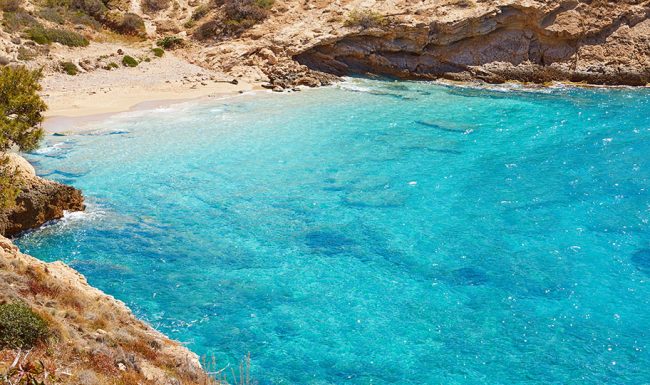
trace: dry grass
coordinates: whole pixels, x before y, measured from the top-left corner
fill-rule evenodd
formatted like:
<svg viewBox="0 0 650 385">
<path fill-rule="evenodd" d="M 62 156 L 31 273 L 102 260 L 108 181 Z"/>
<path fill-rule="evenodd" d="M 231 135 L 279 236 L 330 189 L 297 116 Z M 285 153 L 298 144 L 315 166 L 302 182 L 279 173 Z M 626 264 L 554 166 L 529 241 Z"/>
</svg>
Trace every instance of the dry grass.
<svg viewBox="0 0 650 385">
<path fill-rule="evenodd" d="M 140 385 L 173 383 L 183 385 L 215 385 L 228 383 L 223 379 L 213 378 L 202 369 L 197 358 L 182 347 L 135 318 L 123 304 L 89 286 L 80 275 L 62 264 L 47 264 L 22 254 L 7 240 L 0 237 L 0 303 L 22 301 L 43 318 L 49 326 L 51 336 L 47 341 L 35 347 L 25 356 L 26 352 L 6 349 L 0 351 L 0 384 L 9 383 L 2 376 L 15 376 L 19 367 L 26 369 L 35 380 L 50 384 Z M 241 377 L 233 384 L 242 384 Z M 20 364 L 14 364 L 17 358 Z"/>
</svg>

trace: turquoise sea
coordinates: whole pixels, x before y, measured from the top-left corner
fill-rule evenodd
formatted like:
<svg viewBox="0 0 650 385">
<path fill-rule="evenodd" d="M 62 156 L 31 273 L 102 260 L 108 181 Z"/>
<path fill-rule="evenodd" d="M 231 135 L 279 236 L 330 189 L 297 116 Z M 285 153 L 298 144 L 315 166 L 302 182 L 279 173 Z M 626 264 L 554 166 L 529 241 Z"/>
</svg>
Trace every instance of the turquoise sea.
<svg viewBox="0 0 650 385">
<path fill-rule="evenodd" d="M 264 94 L 193 103 L 117 115 L 94 124 L 91 131 L 61 137 L 49 136 L 42 149 L 30 155 L 40 174 L 83 189 L 89 205 L 87 213 L 68 215 L 65 219 L 17 239 L 24 251 L 48 261 L 63 260 L 86 275 L 90 283 L 126 302 L 141 317 L 201 355 L 215 355 L 221 367 L 234 366 L 250 351 L 253 377 L 261 384 L 335 385 L 516 384 L 650 384 L 650 90 L 478 88 L 419 83 L 352 79 L 336 87 L 285 94 Z"/>
</svg>

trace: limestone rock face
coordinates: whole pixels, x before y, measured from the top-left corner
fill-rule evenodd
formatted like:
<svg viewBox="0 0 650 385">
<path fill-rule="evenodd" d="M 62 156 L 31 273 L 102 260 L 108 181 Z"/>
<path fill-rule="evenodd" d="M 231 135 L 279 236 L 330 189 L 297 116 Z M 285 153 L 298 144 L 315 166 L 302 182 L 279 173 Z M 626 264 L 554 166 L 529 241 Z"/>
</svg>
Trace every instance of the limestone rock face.
<svg viewBox="0 0 650 385">
<path fill-rule="evenodd" d="M 311 68 L 339 75 L 371 73 L 413 79 L 446 78 L 456 80 L 478 79 L 493 82 L 515 80 L 541 83 L 556 80 L 612 85 L 644 85 L 650 82 L 650 2 L 629 0 L 613 2 L 560 1 L 534 2 L 513 1 L 509 4 L 486 8 L 465 17 L 449 20 L 433 17 L 428 22 L 416 24 L 396 23 L 390 26 L 353 32 L 334 40 L 318 44 L 296 55 L 297 60 Z"/>
<path fill-rule="evenodd" d="M 205 45 L 195 54 L 204 65 L 245 76 L 257 67 L 274 83 L 281 85 L 287 81 L 281 73 L 296 71 L 284 62 L 293 58 L 314 73 L 323 72 L 336 75 L 375 74 L 412 79 L 447 78 L 457 80 L 479 79 L 490 82 L 515 80 L 541 83 L 556 80 L 612 85 L 645 85 L 650 82 L 650 0 L 629 0 L 607 1 L 580 0 L 349 0 L 308 2 L 292 0 L 278 0 L 270 17 L 238 38 Z M 350 15 L 360 11 L 384 16 L 383 22 L 374 26 L 350 24 Z M 304 77 L 314 77 L 308 71 Z"/>
<path fill-rule="evenodd" d="M 49 221 L 63 217 L 65 211 L 79 211 L 84 209 L 84 200 L 80 191 L 72 187 L 44 179 L 36 176 L 33 167 L 23 158 L 14 154 L 9 154 L 10 167 L 15 167 L 21 181 L 20 192 L 15 207 L 0 212 L 0 235 L 7 236 L 12 236 L 26 230 L 38 227 Z"/>
</svg>

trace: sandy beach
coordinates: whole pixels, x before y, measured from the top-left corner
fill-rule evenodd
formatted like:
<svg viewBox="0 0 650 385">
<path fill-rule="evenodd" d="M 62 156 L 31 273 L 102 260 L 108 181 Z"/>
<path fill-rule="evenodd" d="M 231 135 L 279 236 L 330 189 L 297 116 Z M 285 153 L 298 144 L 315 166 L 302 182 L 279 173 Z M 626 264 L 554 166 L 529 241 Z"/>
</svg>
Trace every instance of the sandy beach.
<svg viewBox="0 0 650 385">
<path fill-rule="evenodd" d="M 170 53 L 166 53 L 162 58 L 156 58 L 147 62 L 141 62 L 136 68 L 121 67 L 111 70 L 98 69 L 73 76 L 58 72 L 47 72 L 42 82 L 42 95 L 49 108 L 45 114 L 46 118 L 45 126 L 50 131 L 62 131 L 61 122 L 75 118 L 91 117 L 127 111 L 146 103 L 156 103 L 167 104 L 205 97 L 234 95 L 250 91 L 262 89 L 259 82 L 236 79 L 228 75 L 200 67 Z M 117 51 L 121 46 L 109 44 L 93 44 L 90 48 L 95 56 Z M 80 59 L 68 56 L 76 51 L 59 52 L 63 60 L 76 61 Z M 125 48 L 126 54 L 133 49 L 134 55 L 143 49 Z"/>
</svg>

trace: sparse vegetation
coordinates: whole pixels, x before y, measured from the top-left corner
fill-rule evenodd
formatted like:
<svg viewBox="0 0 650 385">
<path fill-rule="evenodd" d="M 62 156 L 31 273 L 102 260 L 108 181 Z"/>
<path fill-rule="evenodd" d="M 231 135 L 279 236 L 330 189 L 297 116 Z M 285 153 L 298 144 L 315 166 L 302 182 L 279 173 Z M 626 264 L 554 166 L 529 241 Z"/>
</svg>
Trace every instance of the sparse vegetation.
<svg viewBox="0 0 650 385">
<path fill-rule="evenodd" d="M 205 40 L 210 38 L 215 37 L 220 29 L 220 23 L 215 20 L 211 20 L 202 24 L 198 27 L 196 29 L 193 33 L 193 37 L 199 40 Z"/>
<path fill-rule="evenodd" d="M 3 17 L 2 24 L 6 32 L 12 33 L 17 32 L 30 27 L 40 26 L 40 24 L 34 17 L 23 10 L 18 10 L 14 12 L 4 12 Z"/>
<path fill-rule="evenodd" d="M 125 55 L 122 60 L 122 64 L 127 67 L 137 67 L 139 63 L 138 62 L 136 59 L 128 55 Z"/>
<path fill-rule="evenodd" d="M 72 0 L 70 4 L 73 9 L 79 11 L 96 18 L 100 18 L 107 12 L 107 8 L 105 4 L 100 0 Z"/>
<path fill-rule="evenodd" d="M 27 306 L 21 303 L 0 304 L 0 348 L 30 348 L 43 339 L 48 335 L 48 326 L 42 317 L 35 313 Z"/>
<path fill-rule="evenodd" d="M 160 57 L 164 56 L 165 50 L 161 48 L 158 47 L 154 48 L 153 47 L 152 51 L 155 57 Z"/>
<path fill-rule="evenodd" d="M 16 171 L 9 166 L 7 157 L 0 156 L 0 209 L 4 209 L 13 207 L 20 192 L 20 190 L 17 186 L 16 180 L 18 176 Z"/>
<path fill-rule="evenodd" d="M 348 27 L 359 27 L 364 29 L 384 27 L 388 24 L 387 19 L 381 14 L 371 10 L 355 10 L 350 13 L 347 20 L 345 21 L 344 25 Z"/>
<path fill-rule="evenodd" d="M 177 36 L 167 36 L 158 40 L 156 43 L 157 46 L 166 50 L 169 50 L 180 47 L 184 45 L 184 40 L 181 38 Z"/>
<path fill-rule="evenodd" d="M 104 69 L 109 70 L 120 68 L 118 64 L 114 62 L 109 62 L 104 68 Z"/>
<path fill-rule="evenodd" d="M 47 28 L 40 26 L 36 26 L 26 30 L 26 37 L 39 44 L 48 44 L 55 42 L 72 47 L 84 47 L 89 45 L 89 41 L 83 36 L 76 32 L 52 28 Z"/>
<path fill-rule="evenodd" d="M 200 20 L 208 14 L 210 10 L 209 6 L 205 4 L 198 6 L 193 12 L 191 16 L 191 20 L 196 21 Z"/>
<path fill-rule="evenodd" d="M 0 0 L 0 10 L 7 12 L 15 12 L 21 9 L 22 5 L 22 0 Z"/>
<path fill-rule="evenodd" d="M 61 62 L 61 67 L 62 71 L 69 75 L 73 76 L 78 74 L 78 68 L 75 63 L 69 62 L 63 62 L 62 64 Z"/>
<path fill-rule="evenodd" d="M 103 19 L 104 23 L 117 32 L 126 35 L 142 36 L 145 32 L 144 20 L 136 14 L 130 13 L 122 14 L 116 11 L 112 11 L 107 13 L 106 17 Z"/>
<path fill-rule="evenodd" d="M 18 48 L 18 54 L 17 58 L 20 60 L 25 61 L 29 61 L 33 60 L 37 57 L 38 53 L 34 50 L 30 48 L 23 46 L 22 46 Z"/>
<path fill-rule="evenodd" d="M 170 4 L 171 0 L 143 0 L 142 3 L 143 9 L 149 13 L 153 13 L 161 11 L 168 8 Z"/>
<path fill-rule="evenodd" d="M 270 9 L 275 2 L 272 0 L 227 0 L 224 5 L 224 10 L 227 18 L 226 22 L 235 22 L 242 25 L 247 24 L 253 25 L 260 21 L 264 20 L 268 15 Z"/>
</svg>

